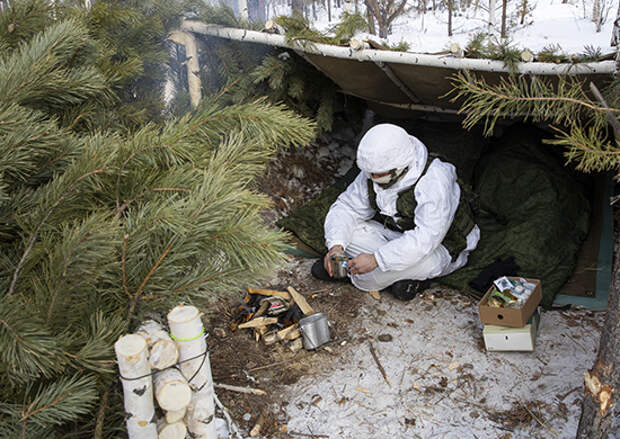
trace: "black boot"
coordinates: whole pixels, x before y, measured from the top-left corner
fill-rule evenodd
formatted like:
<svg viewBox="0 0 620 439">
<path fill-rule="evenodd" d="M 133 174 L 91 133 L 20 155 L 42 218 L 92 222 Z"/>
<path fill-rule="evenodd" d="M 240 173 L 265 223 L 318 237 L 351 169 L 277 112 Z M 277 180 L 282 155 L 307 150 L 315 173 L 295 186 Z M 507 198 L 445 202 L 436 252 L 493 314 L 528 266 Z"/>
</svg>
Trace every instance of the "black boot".
<svg viewBox="0 0 620 439">
<path fill-rule="evenodd" d="M 316 278 L 320 280 L 327 281 L 348 282 L 349 280 L 348 276 L 341 278 L 337 278 L 331 277 L 324 267 L 323 263 L 323 259 L 319 259 L 319 260 L 315 262 L 312 266 L 311 270 L 311 274 Z"/>
<path fill-rule="evenodd" d="M 412 299 L 420 292 L 428 288 L 431 282 L 427 280 L 423 281 L 411 280 L 407 279 L 405 280 L 397 281 L 389 287 L 390 293 L 397 299 L 403 301 L 408 301 Z"/>
</svg>

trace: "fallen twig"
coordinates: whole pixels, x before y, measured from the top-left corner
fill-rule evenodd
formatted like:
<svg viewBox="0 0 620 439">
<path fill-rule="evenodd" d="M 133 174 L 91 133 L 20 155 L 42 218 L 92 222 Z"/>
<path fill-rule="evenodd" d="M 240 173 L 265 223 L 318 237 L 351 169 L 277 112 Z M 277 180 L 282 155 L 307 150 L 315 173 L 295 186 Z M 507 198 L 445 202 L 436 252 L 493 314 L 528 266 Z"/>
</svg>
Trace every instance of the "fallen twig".
<svg viewBox="0 0 620 439">
<path fill-rule="evenodd" d="M 560 395 L 557 395 L 557 397 L 559 401 L 563 401 L 566 397 L 577 390 L 582 389 L 583 387 L 583 385 L 579 385 L 581 386 L 577 386 L 565 393 Z"/>
<path fill-rule="evenodd" d="M 213 383 L 214 387 L 236 392 L 243 393 L 259 395 L 266 395 L 266 392 L 264 390 L 244 387 L 230 385 L 217 383 Z"/>
<path fill-rule="evenodd" d="M 390 388 L 392 387 L 384 369 L 377 356 L 373 346 L 371 342 L 369 340 L 369 345 L 371 354 L 377 366 L 385 380 Z"/>
<path fill-rule="evenodd" d="M 260 433 L 261 429 L 266 421 L 267 421 L 268 409 L 264 408 L 258 418 L 257 421 L 254 426 L 251 430 L 250 433 L 250 437 L 257 437 Z"/>
<path fill-rule="evenodd" d="M 232 437 L 233 433 L 236 435 L 237 439 L 243 439 L 243 437 L 240 433 L 236 425 L 230 416 L 226 408 L 221 402 L 214 392 L 214 400 L 216 404 L 220 409 L 223 413 L 229 428 L 229 437 Z"/>
<path fill-rule="evenodd" d="M 544 428 L 553 434 L 554 438 L 558 436 L 557 430 L 556 432 L 553 428 L 546 426 L 546 422 L 542 422 L 526 405 L 520 404 L 520 405 L 526 409 L 526 410 L 530 415 L 534 419 Z"/>
<path fill-rule="evenodd" d="M 300 433 L 302 432 L 289 431 L 288 434 L 296 436 L 308 437 L 317 438 L 329 438 L 329 436 L 328 435 L 320 434 Z"/>
</svg>

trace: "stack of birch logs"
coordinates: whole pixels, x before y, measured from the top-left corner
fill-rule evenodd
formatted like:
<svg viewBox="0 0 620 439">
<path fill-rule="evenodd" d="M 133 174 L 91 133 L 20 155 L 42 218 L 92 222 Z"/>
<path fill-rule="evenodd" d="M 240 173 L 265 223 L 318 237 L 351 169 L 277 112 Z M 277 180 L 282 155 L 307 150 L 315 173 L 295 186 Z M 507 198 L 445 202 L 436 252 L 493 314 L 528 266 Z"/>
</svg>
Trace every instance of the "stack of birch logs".
<svg viewBox="0 0 620 439">
<path fill-rule="evenodd" d="M 161 324 L 151 320 L 144 322 L 135 334 L 123 335 L 115 344 L 115 348 L 124 395 L 124 403 L 127 416 L 126 425 L 129 439 L 184 439 L 188 433 L 191 438 L 208 439 L 217 439 L 215 424 L 215 407 L 213 386 L 209 356 L 207 350 L 206 337 L 199 310 L 192 306 L 179 305 L 169 312 L 167 316 L 170 333 L 166 332 Z M 153 395 L 165 416 L 158 420 L 156 416 Z"/>
</svg>

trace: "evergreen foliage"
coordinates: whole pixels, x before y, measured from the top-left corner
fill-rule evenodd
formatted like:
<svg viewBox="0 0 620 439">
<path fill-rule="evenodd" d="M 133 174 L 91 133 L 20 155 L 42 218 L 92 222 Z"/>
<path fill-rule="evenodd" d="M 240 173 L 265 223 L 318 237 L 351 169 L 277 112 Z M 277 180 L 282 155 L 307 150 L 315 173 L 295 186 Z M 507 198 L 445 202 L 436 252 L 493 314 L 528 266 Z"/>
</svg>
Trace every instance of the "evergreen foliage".
<svg viewBox="0 0 620 439">
<path fill-rule="evenodd" d="M 585 92 L 586 87 L 583 81 L 570 76 L 561 76 L 556 78 L 512 76 L 507 79 L 502 79 L 497 85 L 490 85 L 482 78 L 477 77 L 465 71 L 452 77 L 452 100 L 461 102 L 460 113 L 466 115 L 462 125 L 468 129 L 483 122 L 485 135 L 491 135 L 498 119 L 518 117 L 535 122 L 546 122 L 553 125 L 558 135 L 547 143 L 564 147 L 566 160 L 575 164 L 577 169 L 587 172 L 594 172 L 612 170 L 620 174 L 619 144 L 609 133 L 608 122 L 617 123 L 620 112 L 618 108 L 619 97 L 617 80 L 613 81 L 606 91 L 609 107 Z"/>
<path fill-rule="evenodd" d="M 357 13 L 352 14 L 345 11 L 341 15 L 338 23 L 330 27 L 330 31 L 334 36 L 335 40 L 341 43 L 349 41 L 356 33 L 365 31 L 368 27 L 367 22 L 361 14 Z"/>
<path fill-rule="evenodd" d="M 115 437 L 122 429 L 122 405 L 114 362 L 113 344 L 120 334 L 133 330 L 147 312 L 164 312 L 181 301 L 204 300 L 260 278 L 285 258 L 282 251 L 286 237 L 282 232 L 264 227 L 260 214 L 270 201 L 254 189 L 254 177 L 262 172 L 276 148 L 307 143 L 314 135 L 315 125 L 280 105 L 269 104 L 263 97 L 230 106 L 226 93 L 208 98 L 196 112 L 162 123 L 161 89 L 164 69 L 159 64 L 167 53 L 165 38 L 174 21 L 167 14 L 182 9 L 181 3 L 150 1 L 96 2 L 91 9 L 64 7 L 51 10 L 46 0 L 17 0 L 0 15 L 0 128 L 0 437 L 54 438 Z"/>
</svg>

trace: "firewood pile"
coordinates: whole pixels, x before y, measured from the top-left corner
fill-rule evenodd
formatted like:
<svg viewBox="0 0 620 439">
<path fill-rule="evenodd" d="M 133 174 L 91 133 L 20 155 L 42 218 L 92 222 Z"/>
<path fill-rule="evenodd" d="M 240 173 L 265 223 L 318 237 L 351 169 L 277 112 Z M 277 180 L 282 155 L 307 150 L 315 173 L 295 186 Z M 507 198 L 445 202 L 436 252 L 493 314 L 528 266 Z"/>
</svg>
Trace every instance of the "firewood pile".
<svg viewBox="0 0 620 439">
<path fill-rule="evenodd" d="M 192 438 L 216 439 L 215 418 L 215 399 L 210 363 L 204 329 L 199 310 L 193 306 L 179 305 L 168 313 L 169 332 L 160 323 L 150 320 L 143 323 L 135 333 L 121 336 L 114 346 L 118 362 L 125 401 L 126 423 L 129 439 L 184 439 L 188 433 Z M 159 420 L 155 413 L 155 402 L 164 414 Z"/>
<path fill-rule="evenodd" d="M 303 296 L 293 288 L 289 286 L 286 291 L 281 291 L 269 289 L 257 289 L 249 288 L 242 303 L 233 308 L 233 319 L 231 325 L 231 330 L 248 329 L 252 331 L 257 342 L 262 340 L 265 345 L 272 345 L 278 343 L 283 343 L 294 353 L 303 347 L 302 337 L 299 322 L 304 317 L 313 315 L 314 311 Z"/>
</svg>

